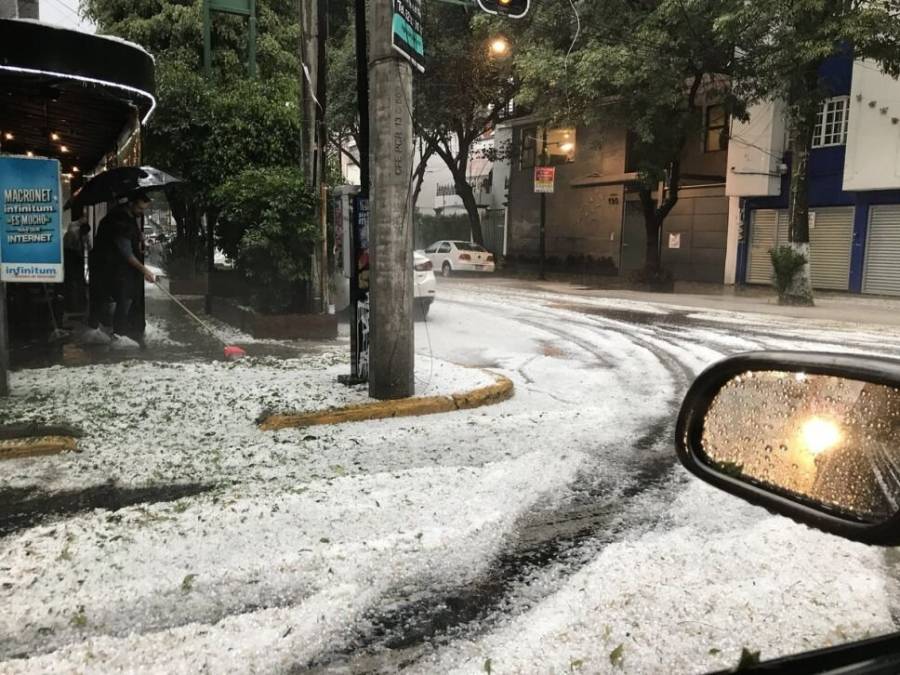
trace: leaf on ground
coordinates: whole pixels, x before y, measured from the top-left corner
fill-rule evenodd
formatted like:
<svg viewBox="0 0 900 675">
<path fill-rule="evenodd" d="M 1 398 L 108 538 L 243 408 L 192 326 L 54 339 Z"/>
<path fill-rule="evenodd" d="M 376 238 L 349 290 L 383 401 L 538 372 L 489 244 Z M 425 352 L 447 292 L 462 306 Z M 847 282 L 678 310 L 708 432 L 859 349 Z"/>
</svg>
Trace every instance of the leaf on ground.
<svg viewBox="0 0 900 675">
<path fill-rule="evenodd" d="M 720 654 L 721 650 L 717 648 L 711 648 L 708 653 L 712 656 L 716 656 Z"/>
<path fill-rule="evenodd" d="M 181 589 L 183 593 L 188 593 L 192 590 L 193 586 L 193 582 L 197 575 L 195 574 L 187 574 L 184 578 L 181 584 Z"/>
<path fill-rule="evenodd" d="M 610 652 L 609 657 L 610 662 L 613 666 L 618 667 L 622 665 L 624 658 L 624 644 L 620 643 L 615 649 Z"/>
<path fill-rule="evenodd" d="M 492 673 L 492 662 L 490 658 L 486 658 L 483 664 L 483 671 L 489 675 Z"/>
<path fill-rule="evenodd" d="M 77 613 L 73 616 L 70 622 L 74 627 L 79 628 L 84 628 L 87 624 L 87 618 L 83 606 L 80 606 Z"/>
<path fill-rule="evenodd" d="M 582 668 L 583 664 L 583 659 L 570 659 L 570 670 L 573 672 Z"/>
<path fill-rule="evenodd" d="M 760 651 L 752 652 L 745 647 L 742 650 L 740 658 L 735 670 L 738 671 L 758 665 L 760 662 Z"/>
</svg>

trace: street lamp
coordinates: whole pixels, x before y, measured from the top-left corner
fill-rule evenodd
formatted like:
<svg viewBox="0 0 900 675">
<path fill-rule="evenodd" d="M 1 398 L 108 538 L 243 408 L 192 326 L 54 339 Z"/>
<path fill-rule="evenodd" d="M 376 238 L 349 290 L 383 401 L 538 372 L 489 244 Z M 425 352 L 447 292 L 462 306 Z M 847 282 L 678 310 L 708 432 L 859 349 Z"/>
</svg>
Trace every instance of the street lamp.
<svg viewBox="0 0 900 675">
<path fill-rule="evenodd" d="M 489 44 L 489 52 L 492 57 L 500 58 L 509 55 L 511 47 L 507 39 L 501 35 L 492 39 Z"/>
</svg>

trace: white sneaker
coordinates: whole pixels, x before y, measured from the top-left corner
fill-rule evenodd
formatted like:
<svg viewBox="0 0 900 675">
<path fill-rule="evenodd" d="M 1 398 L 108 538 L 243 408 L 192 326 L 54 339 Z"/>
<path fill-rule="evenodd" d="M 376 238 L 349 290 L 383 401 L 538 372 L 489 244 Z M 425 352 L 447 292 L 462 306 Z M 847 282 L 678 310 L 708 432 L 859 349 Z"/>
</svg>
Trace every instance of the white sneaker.
<svg viewBox="0 0 900 675">
<path fill-rule="evenodd" d="M 121 336 L 114 333 L 110 344 L 111 348 L 117 350 L 122 350 L 139 349 L 140 347 L 139 343 L 132 339 L 126 336 Z"/>
<path fill-rule="evenodd" d="M 99 328 L 91 329 L 84 332 L 81 339 L 84 344 L 89 345 L 106 345 L 110 344 L 111 340 L 109 336 Z"/>
</svg>

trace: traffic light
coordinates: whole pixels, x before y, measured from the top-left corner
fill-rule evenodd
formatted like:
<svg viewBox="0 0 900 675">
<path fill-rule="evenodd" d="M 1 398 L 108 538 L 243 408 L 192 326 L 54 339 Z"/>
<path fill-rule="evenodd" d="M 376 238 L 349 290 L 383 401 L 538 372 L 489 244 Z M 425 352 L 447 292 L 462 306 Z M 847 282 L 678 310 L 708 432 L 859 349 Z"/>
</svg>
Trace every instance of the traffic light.
<svg viewBox="0 0 900 675">
<path fill-rule="evenodd" d="M 528 12 L 530 5 L 530 0 L 477 0 L 479 8 L 488 13 L 516 19 L 524 17 Z"/>
</svg>

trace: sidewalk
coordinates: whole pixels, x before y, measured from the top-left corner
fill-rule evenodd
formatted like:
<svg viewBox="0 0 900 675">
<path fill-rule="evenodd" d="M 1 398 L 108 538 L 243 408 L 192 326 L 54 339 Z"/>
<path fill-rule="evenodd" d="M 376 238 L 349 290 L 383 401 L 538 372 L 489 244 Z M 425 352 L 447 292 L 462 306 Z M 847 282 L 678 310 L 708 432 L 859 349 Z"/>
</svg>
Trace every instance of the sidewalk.
<svg viewBox="0 0 900 675">
<path fill-rule="evenodd" d="M 71 331 L 65 339 L 53 342 L 43 338 L 16 346 L 12 351 L 12 365 L 14 370 L 21 369 L 42 368 L 55 365 L 70 366 L 81 366 L 89 364 L 109 364 L 129 360 L 176 362 L 221 360 L 223 356 L 223 345 L 212 338 L 157 288 L 146 284 L 146 331 L 145 335 L 146 349 L 113 350 L 106 346 L 89 346 L 82 343 L 81 336 L 86 327 L 79 321 L 72 320 L 64 326 Z M 251 356 L 267 356 L 286 358 L 349 349 L 346 338 L 331 340 L 297 340 L 291 341 L 259 340 L 231 326 L 206 315 L 203 311 L 203 297 L 182 297 L 183 302 L 212 328 L 223 342 L 240 346 Z"/>
<path fill-rule="evenodd" d="M 854 325 L 875 325 L 900 328 L 900 297 L 870 296 L 829 291 L 816 291 L 815 296 L 816 307 L 779 306 L 773 290 L 763 287 L 741 287 L 685 282 L 676 282 L 675 293 L 664 293 L 621 289 L 588 287 L 570 282 L 548 280 L 544 281 L 505 277 L 479 278 L 456 278 L 452 283 L 486 285 L 594 298 L 611 298 L 650 303 L 678 309 L 685 309 L 768 315 Z"/>
</svg>

